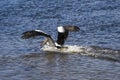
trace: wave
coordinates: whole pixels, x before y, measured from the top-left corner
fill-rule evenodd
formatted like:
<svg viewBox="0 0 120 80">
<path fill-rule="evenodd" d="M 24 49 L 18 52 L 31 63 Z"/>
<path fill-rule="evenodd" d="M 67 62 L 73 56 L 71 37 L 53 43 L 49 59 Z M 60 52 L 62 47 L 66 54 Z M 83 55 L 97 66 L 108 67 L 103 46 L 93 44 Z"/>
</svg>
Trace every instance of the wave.
<svg viewBox="0 0 120 80">
<path fill-rule="evenodd" d="M 58 49 L 55 47 L 50 47 L 46 45 L 42 48 L 41 49 L 41 50 L 49 52 L 53 52 L 68 53 L 73 54 L 77 53 L 82 55 L 91 56 L 97 58 L 105 59 L 115 61 L 120 61 L 120 50 L 116 50 L 107 48 L 103 48 L 96 46 L 85 46 L 71 45 L 65 45 L 64 48 L 60 49 Z"/>
</svg>

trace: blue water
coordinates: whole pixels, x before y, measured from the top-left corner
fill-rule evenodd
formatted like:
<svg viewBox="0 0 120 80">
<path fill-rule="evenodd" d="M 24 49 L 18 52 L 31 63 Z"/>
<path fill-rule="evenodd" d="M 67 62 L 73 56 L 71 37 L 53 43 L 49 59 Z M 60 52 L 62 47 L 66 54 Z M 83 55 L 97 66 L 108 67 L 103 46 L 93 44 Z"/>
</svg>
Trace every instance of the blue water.
<svg viewBox="0 0 120 80">
<path fill-rule="evenodd" d="M 118 0 L 58 0 L 20 0 L 1 0 L 0 3 L 0 80 L 119 80 L 120 78 L 120 41 L 120 1 Z M 65 44 L 76 45 L 82 46 L 91 47 L 94 54 L 94 56 L 92 55 L 85 56 L 77 53 L 73 54 L 47 53 L 40 50 L 40 42 L 44 39 L 39 37 L 34 39 L 24 40 L 20 39 L 21 35 L 24 31 L 36 29 L 40 29 L 51 35 L 55 40 L 57 36 L 56 28 L 61 25 L 74 25 L 78 26 L 81 30 L 76 33 L 70 33 L 70 34 Z M 97 58 L 96 54 L 99 55 Z"/>
</svg>

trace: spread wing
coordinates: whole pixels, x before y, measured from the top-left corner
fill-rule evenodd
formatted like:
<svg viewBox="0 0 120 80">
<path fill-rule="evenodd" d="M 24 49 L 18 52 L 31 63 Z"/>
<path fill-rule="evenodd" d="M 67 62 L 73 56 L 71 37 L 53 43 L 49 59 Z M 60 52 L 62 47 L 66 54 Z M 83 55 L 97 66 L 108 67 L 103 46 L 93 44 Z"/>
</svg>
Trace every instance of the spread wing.
<svg viewBox="0 0 120 80">
<path fill-rule="evenodd" d="M 64 37 L 65 41 L 67 39 L 69 32 L 76 32 L 80 30 L 80 28 L 76 26 L 63 26 L 65 30 Z"/>
<path fill-rule="evenodd" d="M 66 31 L 75 32 L 80 30 L 80 28 L 76 26 L 63 26 Z"/>
<path fill-rule="evenodd" d="M 49 35 L 44 32 L 40 30 L 30 30 L 32 31 L 27 31 L 23 33 L 22 32 L 22 37 L 20 38 L 27 39 L 37 36 L 42 36 L 49 37 L 51 35 Z"/>
<path fill-rule="evenodd" d="M 46 37 L 46 41 L 45 39 L 44 44 L 46 44 L 48 42 L 50 46 L 55 46 L 54 40 L 51 38 L 51 36 L 44 32 L 40 30 L 30 30 L 32 31 L 27 31 L 23 33 L 22 34 L 21 38 L 23 39 L 27 39 L 38 36 L 42 36 Z"/>
<path fill-rule="evenodd" d="M 75 32 L 80 30 L 80 28 L 76 26 L 61 26 L 59 27 L 63 27 L 64 30 L 62 30 L 63 32 L 60 31 L 60 33 L 58 29 L 58 33 L 57 42 L 59 45 L 63 45 L 64 44 L 66 39 L 67 39 L 69 32 Z"/>
</svg>

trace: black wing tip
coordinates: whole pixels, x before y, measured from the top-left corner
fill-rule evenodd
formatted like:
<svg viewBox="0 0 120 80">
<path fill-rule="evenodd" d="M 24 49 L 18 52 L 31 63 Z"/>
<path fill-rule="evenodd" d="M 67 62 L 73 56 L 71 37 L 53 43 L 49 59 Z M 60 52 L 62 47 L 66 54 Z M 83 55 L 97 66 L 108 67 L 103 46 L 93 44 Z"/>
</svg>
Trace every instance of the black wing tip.
<svg viewBox="0 0 120 80">
<path fill-rule="evenodd" d="M 24 39 L 29 39 L 30 38 L 35 36 L 30 33 L 32 33 L 36 30 L 29 30 L 31 31 L 27 31 L 23 32 L 21 38 Z"/>
<path fill-rule="evenodd" d="M 23 35 L 22 34 L 21 39 L 27 39 L 32 38 L 25 35 Z"/>
<path fill-rule="evenodd" d="M 64 28 L 70 31 L 79 31 L 81 29 L 77 26 L 73 25 L 67 25 L 62 27 L 66 27 Z"/>
<path fill-rule="evenodd" d="M 73 26 L 75 27 L 75 31 L 79 31 L 81 29 L 77 26 Z"/>
</svg>

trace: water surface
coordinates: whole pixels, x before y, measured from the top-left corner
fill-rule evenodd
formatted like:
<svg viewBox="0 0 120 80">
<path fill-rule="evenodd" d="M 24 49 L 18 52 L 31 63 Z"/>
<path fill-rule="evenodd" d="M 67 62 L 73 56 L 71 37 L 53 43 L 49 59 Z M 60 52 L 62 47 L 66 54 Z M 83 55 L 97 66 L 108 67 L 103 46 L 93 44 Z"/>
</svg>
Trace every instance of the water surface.
<svg viewBox="0 0 120 80">
<path fill-rule="evenodd" d="M 120 1 L 118 0 L 63 0 L 57 1 L 59 0 L 38 0 L 34 1 L 30 0 L 1 0 L 0 3 L 0 79 L 3 80 L 119 80 L 120 78 L 120 25 L 119 27 L 120 21 Z M 22 32 L 29 30 L 36 29 L 40 29 L 46 32 L 52 36 L 56 40 L 57 35 L 56 28 L 61 25 L 75 25 L 80 27 L 82 29 L 76 33 L 70 33 L 69 37 L 65 44 L 72 45 L 76 45 L 86 47 L 87 53 L 72 53 L 74 54 L 66 53 L 53 53 L 45 52 L 40 50 L 40 42 L 44 39 L 40 37 L 34 39 L 24 40 L 20 39 Z"/>
</svg>

